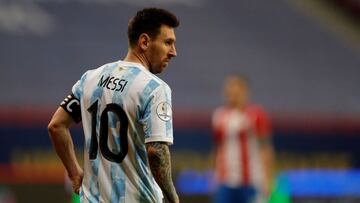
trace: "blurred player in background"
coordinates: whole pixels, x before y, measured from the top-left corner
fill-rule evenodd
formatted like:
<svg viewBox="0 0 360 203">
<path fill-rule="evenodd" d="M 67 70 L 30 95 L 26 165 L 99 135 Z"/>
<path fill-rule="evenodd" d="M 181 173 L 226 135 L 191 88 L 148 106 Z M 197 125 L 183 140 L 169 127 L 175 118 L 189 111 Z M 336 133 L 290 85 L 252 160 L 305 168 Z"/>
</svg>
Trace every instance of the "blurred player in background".
<svg viewBox="0 0 360 203">
<path fill-rule="evenodd" d="M 227 77 L 224 85 L 225 101 L 225 105 L 216 109 L 213 115 L 213 124 L 214 136 L 216 147 L 216 156 L 215 163 L 216 171 L 217 189 L 215 199 L 215 203 L 241 203 L 266 202 L 267 195 L 268 197 L 273 155 L 269 137 L 271 132 L 270 125 L 267 114 L 258 106 L 249 104 L 249 89 L 247 81 L 244 77 L 237 75 L 232 75 Z"/>
<path fill-rule="evenodd" d="M 176 56 L 174 29 L 180 24 L 177 18 L 171 13 L 163 9 L 150 8 L 138 11 L 135 17 L 130 20 L 128 27 L 129 50 L 124 60 L 106 64 L 98 68 L 85 72 L 81 78 L 72 88 L 72 92 L 60 105 L 49 124 L 48 130 L 54 146 L 65 167 L 72 182 L 72 186 L 75 193 L 80 193 L 81 202 L 105 202 L 109 203 L 138 202 L 155 203 L 164 202 L 180 202 L 172 181 L 169 145 L 173 143 L 172 113 L 171 106 L 171 90 L 166 83 L 154 75 L 163 71 L 167 66 L 171 58 Z M 76 158 L 69 128 L 82 120 L 85 137 L 84 164 L 84 171 L 80 166 Z"/>
</svg>

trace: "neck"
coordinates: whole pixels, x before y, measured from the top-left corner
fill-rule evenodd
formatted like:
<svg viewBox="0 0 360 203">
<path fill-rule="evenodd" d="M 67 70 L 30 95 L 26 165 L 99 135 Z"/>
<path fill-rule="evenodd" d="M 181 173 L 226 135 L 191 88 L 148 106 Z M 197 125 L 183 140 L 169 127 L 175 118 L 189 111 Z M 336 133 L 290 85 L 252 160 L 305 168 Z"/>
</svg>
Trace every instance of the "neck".
<svg viewBox="0 0 360 203">
<path fill-rule="evenodd" d="M 239 103 L 235 103 L 233 104 L 228 104 L 229 107 L 233 109 L 237 109 L 238 110 L 243 111 L 246 105 Z"/>
<path fill-rule="evenodd" d="M 125 58 L 124 57 L 124 61 L 138 63 L 142 64 L 143 66 L 149 70 L 150 66 L 151 65 L 149 61 L 145 55 L 145 54 L 137 52 L 131 49 L 130 48 Z"/>
</svg>

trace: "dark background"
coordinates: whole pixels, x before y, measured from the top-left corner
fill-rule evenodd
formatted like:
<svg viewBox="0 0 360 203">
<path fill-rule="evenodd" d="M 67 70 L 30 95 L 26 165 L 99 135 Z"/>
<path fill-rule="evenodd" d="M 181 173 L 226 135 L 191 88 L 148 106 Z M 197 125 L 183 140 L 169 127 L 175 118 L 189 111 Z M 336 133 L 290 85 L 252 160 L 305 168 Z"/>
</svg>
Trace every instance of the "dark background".
<svg viewBox="0 0 360 203">
<path fill-rule="evenodd" d="M 360 70 L 360 3 L 356 0 L 303 1 L 289 0 L 271 1 L 259 0 L 245 1 L 225 0 L 221 1 L 207 0 L 103 0 L 0 0 L 0 202 L 65 202 L 71 194 L 66 191 L 64 184 L 65 175 L 59 160 L 55 155 L 46 131 L 46 126 L 58 104 L 71 90 L 72 86 L 86 70 L 96 68 L 106 63 L 122 59 L 127 51 L 126 29 L 128 21 L 138 9 L 148 6 L 164 7 L 172 11 L 179 17 L 181 24 L 176 31 L 178 57 L 173 60 L 166 71 L 159 76 L 172 87 L 175 143 L 172 148 L 175 178 L 183 202 L 206 202 L 211 199 L 212 145 L 210 118 L 213 109 L 222 104 L 222 82 L 227 75 L 235 73 L 246 75 L 250 80 L 252 101 L 261 105 L 268 111 L 273 124 L 273 135 L 272 140 L 276 154 L 275 170 L 273 188 L 274 194 L 286 196 L 285 200 L 271 200 L 278 203 L 287 201 L 298 202 L 357 201 L 360 196 L 353 188 L 360 185 L 359 173 L 360 161 Z M 320 173 L 312 174 L 313 171 L 330 171 L 343 178 L 333 180 L 335 190 L 330 190 Z M 83 136 L 80 125 L 72 132 L 81 160 Z M 308 177 L 316 177 L 320 185 L 313 186 L 306 181 Z M 283 177 L 287 180 L 287 185 L 279 186 Z M 199 181 L 186 181 L 190 177 L 195 177 Z M 336 185 L 341 185 L 344 190 L 336 190 Z"/>
</svg>

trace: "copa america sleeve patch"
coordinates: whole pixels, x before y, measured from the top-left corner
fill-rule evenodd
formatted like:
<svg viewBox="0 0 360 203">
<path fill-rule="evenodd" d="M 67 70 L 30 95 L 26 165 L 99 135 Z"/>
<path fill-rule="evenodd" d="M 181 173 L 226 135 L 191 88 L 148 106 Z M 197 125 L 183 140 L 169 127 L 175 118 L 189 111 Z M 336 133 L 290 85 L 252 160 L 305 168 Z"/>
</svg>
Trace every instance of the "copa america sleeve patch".
<svg viewBox="0 0 360 203">
<path fill-rule="evenodd" d="M 70 94 L 62 101 L 60 105 L 73 119 L 76 123 L 79 123 L 81 120 L 81 114 L 80 101 L 73 95 L 75 94 Z"/>
<path fill-rule="evenodd" d="M 162 120 L 166 122 L 171 120 L 172 118 L 172 109 L 170 104 L 166 102 L 162 102 L 160 103 L 159 103 L 156 109 L 157 116 Z"/>
</svg>

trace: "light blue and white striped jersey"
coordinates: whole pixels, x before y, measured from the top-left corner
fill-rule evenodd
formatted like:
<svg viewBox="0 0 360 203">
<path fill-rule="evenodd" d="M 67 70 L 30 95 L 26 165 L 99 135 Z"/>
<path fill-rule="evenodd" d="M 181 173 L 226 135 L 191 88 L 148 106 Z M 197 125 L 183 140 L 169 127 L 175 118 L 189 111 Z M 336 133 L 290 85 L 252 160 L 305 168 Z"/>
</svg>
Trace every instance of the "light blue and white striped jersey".
<svg viewBox="0 0 360 203">
<path fill-rule="evenodd" d="M 72 91 L 75 97 L 80 100 L 82 122 L 85 136 L 84 165 L 84 176 L 80 194 L 81 202 L 88 203 L 102 202 L 106 203 L 141 202 L 162 202 L 162 193 L 151 173 L 148 162 L 145 143 L 152 142 L 164 142 L 173 143 L 172 113 L 171 106 L 171 90 L 166 83 L 151 73 L 140 64 L 121 61 L 106 64 L 96 69 L 87 71 L 77 83 L 73 86 Z"/>
</svg>

